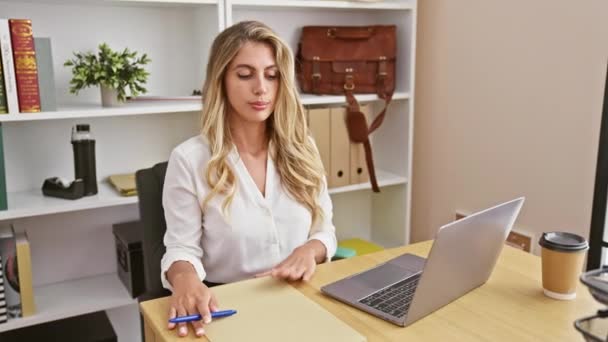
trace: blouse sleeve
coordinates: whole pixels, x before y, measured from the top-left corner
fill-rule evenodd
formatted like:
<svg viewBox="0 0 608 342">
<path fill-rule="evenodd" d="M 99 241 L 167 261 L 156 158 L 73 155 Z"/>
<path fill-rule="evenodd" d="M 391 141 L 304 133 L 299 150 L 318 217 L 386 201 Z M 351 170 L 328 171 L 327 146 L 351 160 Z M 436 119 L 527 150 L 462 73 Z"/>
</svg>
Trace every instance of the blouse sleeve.
<svg viewBox="0 0 608 342">
<path fill-rule="evenodd" d="M 172 152 L 169 160 L 164 184 L 162 200 L 167 228 L 164 238 L 166 251 L 161 261 L 161 280 L 164 288 L 173 291 L 172 287 L 167 278 L 166 273 L 172 264 L 177 261 L 187 261 L 192 265 L 201 281 L 207 276 L 202 264 L 203 251 L 201 247 L 202 227 L 202 213 L 196 191 L 195 172 L 185 157 L 177 149 Z"/>
<path fill-rule="evenodd" d="M 332 222 L 333 214 L 333 206 L 328 192 L 326 179 L 325 177 L 319 197 L 319 202 L 323 212 L 323 218 L 317 221 L 311 230 L 309 237 L 309 241 L 315 239 L 320 241 L 326 248 L 327 253 L 326 256 L 326 262 L 330 261 L 335 254 L 337 247 L 337 241 L 335 233 L 335 228 Z"/>
</svg>

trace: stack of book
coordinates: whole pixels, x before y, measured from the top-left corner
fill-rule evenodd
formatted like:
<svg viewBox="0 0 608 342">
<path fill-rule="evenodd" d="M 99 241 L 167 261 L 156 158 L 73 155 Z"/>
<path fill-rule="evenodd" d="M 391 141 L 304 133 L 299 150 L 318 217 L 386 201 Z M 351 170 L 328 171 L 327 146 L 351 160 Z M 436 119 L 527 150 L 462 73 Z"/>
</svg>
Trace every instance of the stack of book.
<svg viewBox="0 0 608 342">
<path fill-rule="evenodd" d="M 27 236 L 24 232 L 15 232 L 12 225 L 1 225 L 0 231 L 0 323 L 10 320 L 33 315 L 36 311 L 34 301 L 30 246 L 28 241 Z"/>
<path fill-rule="evenodd" d="M 34 113 L 44 111 L 57 111 L 53 66 L 50 38 L 34 38 L 31 19 L 4 19 L 0 18 L 0 114 L 18 115 L 20 113 Z M 0 123 L 0 210 L 8 210 L 2 138 L 2 127 Z"/>
<path fill-rule="evenodd" d="M 0 19 L 0 114 L 33 113 L 44 111 L 56 111 L 56 103 L 54 78 L 50 40 L 49 38 L 34 38 L 31 19 Z"/>
<path fill-rule="evenodd" d="M 2 257 L 0 254 L 0 323 L 4 323 L 8 321 L 7 309 L 6 296 L 5 297 L 4 282 L 3 270 L 2 261 Z"/>
</svg>

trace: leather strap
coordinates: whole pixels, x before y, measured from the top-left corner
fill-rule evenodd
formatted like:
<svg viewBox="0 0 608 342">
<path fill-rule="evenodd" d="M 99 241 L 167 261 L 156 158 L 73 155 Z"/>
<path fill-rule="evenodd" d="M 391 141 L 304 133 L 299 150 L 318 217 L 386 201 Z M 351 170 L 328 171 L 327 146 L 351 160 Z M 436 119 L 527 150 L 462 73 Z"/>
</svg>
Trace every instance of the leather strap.
<svg viewBox="0 0 608 342">
<path fill-rule="evenodd" d="M 392 93 L 388 94 L 384 93 L 377 95 L 381 98 L 385 100 L 385 105 L 381 112 L 377 115 L 376 116 L 374 120 L 371 124 L 369 128 L 369 134 L 370 134 L 376 130 L 382 123 L 384 119 L 386 111 L 392 99 Z"/>
<path fill-rule="evenodd" d="M 320 65 L 320 59 L 318 56 L 314 56 L 316 57 L 313 57 L 312 66 L 312 89 L 313 93 L 318 94 L 320 94 L 321 68 Z"/>
<path fill-rule="evenodd" d="M 385 104 L 383 109 L 376 116 L 373 122 L 369 125 L 368 134 L 370 134 L 378 128 L 382 123 L 384 119 L 386 111 L 392 99 L 392 93 L 382 93 L 377 95 L 381 98 L 385 100 Z M 346 98 L 347 102 L 347 112 L 351 113 L 356 112 L 360 112 L 360 106 L 354 95 L 351 91 L 345 91 Z"/>
<path fill-rule="evenodd" d="M 383 94 L 386 88 L 385 86 L 385 82 L 387 77 L 387 65 L 386 56 L 380 56 L 379 58 L 376 79 L 376 92 L 380 97 L 380 94 Z"/>
<path fill-rule="evenodd" d="M 379 193 L 380 189 L 378 185 L 373 162 L 373 158 L 372 153 L 371 144 L 368 138 L 363 144 L 365 152 L 366 162 L 373 192 Z"/>
<path fill-rule="evenodd" d="M 345 90 L 345 94 L 347 102 L 347 111 L 350 112 L 356 112 L 360 111 L 360 107 L 358 102 L 354 96 L 352 91 Z"/>
<path fill-rule="evenodd" d="M 365 115 L 360 110 L 360 106 L 353 93 L 352 89 L 348 89 L 345 82 L 345 92 L 347 103 L 347 109 L 346 120 L 347 128 L 350 140 L 355 143 L 362 143 L 364 147 L 366 162 L 372 188 L 373 192 L 380 192 L 376 177 L 371 146 L 369 139 L 369 135 L 380 126 L 383 121 L 387 108 L 392 98 L 392 93 L 382 93 L 377 95 L 385 100 L 385 105 L 383 109 L 375 118 L 371 125 L 368 127 L 366 122 Z"/>
<path fill-rule="evenodd" d="M 378 97 L 385 100 L 384 108 L 381 111 L 375 118 L 371 125 L 367 126 L 366 120 L 364 115 L 360 110 L 360 106 L 353 93 L 355 86 L 353 82 L 352 75 L 346 75 L 344 86 L 347 103 L 347 115 L 346 122 L 350 140 L 355 143 L 362 143 L 364 147 L 366 162 L 372 188 L 373 192 L 380 192 L 376 177 L 371 146 L 369 139 L 369 135 L 377 129 L 383 122 L 388 106 L 391 102 L 393 93 L 389 93 L 385 92 L 386 66 L 386 57 L 382 56 L 379 59 L 376 88 Z"/>
</svg>

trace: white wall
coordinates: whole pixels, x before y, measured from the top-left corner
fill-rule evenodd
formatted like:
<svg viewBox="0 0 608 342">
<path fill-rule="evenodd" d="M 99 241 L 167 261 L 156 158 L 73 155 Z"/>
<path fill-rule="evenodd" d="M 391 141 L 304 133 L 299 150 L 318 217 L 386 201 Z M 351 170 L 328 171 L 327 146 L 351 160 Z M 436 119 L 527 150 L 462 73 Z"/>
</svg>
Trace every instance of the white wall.
<svg viewBox="0 0 608 342">
<path fill-rule="evenodd" d="M 567 1 L 563 0 L 511 1 L 464 0 L 424 0 L 419 3 L 415 138 L 412 225 L 414 241 L 432 238 L 438 226 L 453 220 L 456 209 L 471 212 L 520 195 L 526 196 L 527 200 L 516 226 L 534 233 L 537 240 L 541 231 L 565 230 L 588 236 L 591 212 L 603 89 L 608 58 L 608 0 Z"/>
</svg>

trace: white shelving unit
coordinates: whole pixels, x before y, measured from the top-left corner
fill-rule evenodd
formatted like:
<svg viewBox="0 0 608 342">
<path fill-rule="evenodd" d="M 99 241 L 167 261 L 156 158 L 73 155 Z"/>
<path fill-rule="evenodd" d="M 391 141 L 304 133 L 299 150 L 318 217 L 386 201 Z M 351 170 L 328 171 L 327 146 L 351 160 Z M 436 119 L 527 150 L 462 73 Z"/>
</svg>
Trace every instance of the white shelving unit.
<svg viewBox="0 0 608 342">
<path fill-rule="evenodd" d="M 132 299 L 115 273 L 96 276 L 56 283 L 35 288 L 35 300 L 37 307 L 37 313 L 32 316 L 16 320 L 12 320 L 4 324 L 0 324 L 0 332 L 21 328 L 41 323 L 84 314 L 138 303 L 136 299 Z"/>
<path fill-rule="evenodd" d="M 199 100 L 132 101 L 121 107 L 101 108 L 98 89 L 84 90 L 77 96 L 68 93 L 70 71 L 62 65 L 76 51 L 93 50 L 102 41 L 117 49 L 127 48 L 148 54 L 153 61 L 147 68 L 151 75 L 146 86 L 151 96 L 185 96 L 202 86 L 211 41 L 224 27 L 241 20 L 260 20 L 269 25 L 296 50 L 300 27 L 306 25 L 341 25 L 396 24 L 398 28 L 398 51 L 397 88 L 383 124 L 371 139 L 381 194 L 372 193 L 370 183 L 350 185 L 330 189 L 334 207 L 334 218 L 339 238 L 361 237 L 389 247 L 409 243 L 409 234 L 414 104 L 414 77 L 417 0 L 390 0 L 372 3 L 340 1 L 268 0 L 0 0 L 0 18 L 32 18 L 34 35 L 50 37 L 59 111 L 1 116 L 9 208 L 0 212 L 0 221 L 13 223 L 18 230 L 27 230 L 31 243 L 37 315 L 0 324 L 1 332 L 105 309 L 121 341 L 141 341 L 136 301 L 130 297 L 117 277 L 112 224 L 138 219 L 137 197 L 121 197 L 107 182 L 107 175 L 129 173 L 167 159 L 172 148 L 198 132 L 198 116 L 203 104 Z M 97 195 L 72 201 L 43 196 L 40 188 L 44 179 L 52 176 L 73 177 L 73 160 L 69 138 L 71 126 L 77 123 L 89 123 L 97 143 L 96 155 L 99 191 Z M 306 107 L 343 105 L 344 96 L 321 96 L 302 94 L 302 102 Z M 360 103 L 371 103 L 377 113 L 382 103 L 374 94 L 358 94 Z"/>
<path fill-rule="evenodd" d="M 379 194 L 371 193 L 369 184 L 356 184 L 330 190 L 334 204 L 334 221 L 339 239 L 354 237 L 364 238 L 388 247 L 392 247 L 409 243 L 411 195 L 411 183 L 414 107 L 414 74 L 417 4 L 416 0 L 368 2 L 289 0 L 284 1 L 262 0 L 257 1 L 239 0 L 225 0 L 226 26 L 244 20 L 256 20 L 266 23 L 288 43 L 293 51 L 297 51 L 301 27 L 309 25 L 334 26 L 373 25 L 397 25 L 397 50 L 396 89 L 383 124 L 371 137 L 375 167 L 378 171 L 379 184 L 384 187 Z M 344 96 L 320 96 L 303 94 L 303 105 L 313 107 L 322 105 L 333 106 L 345 104 Z M 360 102 L 372 103 L 372 113 L 377 114 L 384 104 L 374 94 L 356 95 Z"/>
<path fill-rule="evenodd" d="M 151 73 L 146 86 L 149 96 L 169 97 L 188 96 L 195 89 L 201 89 L 210 43 L 224 25 L 224 0 L 139 1 L 95 0 L 0 0 L 0 18 L 28 18 L 32 20 L 34 36 L 51 38 L 58 110 L 53 112 L 1 116 L 9 209 L 0 213 L 0 221 L 13 223 L 17 230 L 27 230 L 30 241 L 37 313 L 31 317 L 17 319 L 0 325 L 1 332 L 101 310 L 106 310 L 120 341 L 141 341 L 140 322 L 136 300 L 132 299 L 118 277 L 112 224 L 139 219 L 136 197 L 121 197 L 107 184 L 107 175 L 129 173 L 167 159 L 172 147 L 198 132 L 198 116 L 203 104 L 198 100 L 135 101 L 113 108 L 101 108 L 99 89 L 87 89 L 74 96 L 68 92 L 71 70 L 62 65 L 76 51 L 92 51 L 103 41 L 114 49 L 128 48 L 149 55 L 152 61 L 146 68 Z M 71 127 L 77 123 L 90 123 L 95 140 L 99 194 L 73 201 L 42 196 L 41 187 L 45 178 L 59 176 L 73 179 L 73 159 L 70 138 Z"/>
</svg>

